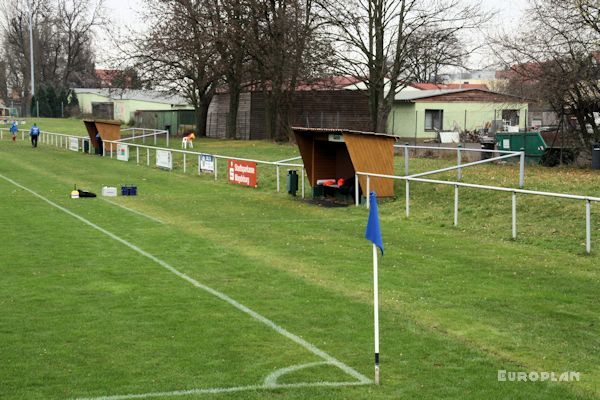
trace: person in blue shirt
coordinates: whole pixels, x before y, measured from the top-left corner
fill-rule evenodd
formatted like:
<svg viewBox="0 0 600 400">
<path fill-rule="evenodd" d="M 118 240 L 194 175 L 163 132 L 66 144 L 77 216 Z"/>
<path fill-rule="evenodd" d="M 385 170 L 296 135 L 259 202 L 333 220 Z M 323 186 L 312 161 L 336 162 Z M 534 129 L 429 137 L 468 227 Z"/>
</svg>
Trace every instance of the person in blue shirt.
<svg viewBox="0 0 600 400">
<path fill-rule="evenodd" d="M 10 128 L 10 131 L 12 135 L 12 141 L 15 142 L 16 140 L 16 136 L 18 131 L 17 122 L 15 121 L 14 120 Z"/>
<path fill-rule="evenodd" d="M 32 147 L 37 147 L 38 142 L 38 138 L 40 134 L 40 130 L 39 127 L 37 127 L 36 123 L 34 123 L 30 130 L 30 135 L 31 139 Z"/>
</svg>

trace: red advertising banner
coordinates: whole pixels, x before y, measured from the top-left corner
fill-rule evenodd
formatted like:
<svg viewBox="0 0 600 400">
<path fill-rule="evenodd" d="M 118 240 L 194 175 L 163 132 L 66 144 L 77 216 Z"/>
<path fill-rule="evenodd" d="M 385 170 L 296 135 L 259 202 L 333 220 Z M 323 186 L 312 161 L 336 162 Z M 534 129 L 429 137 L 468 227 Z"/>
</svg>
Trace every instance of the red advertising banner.
<svg viewBox="0 0 600 400">
<path fill-rule="evenodd" d="M 256 163 L 252 162 L 236 160 L 228 160 L 228 178 L 230 183 L 248 186 L 257 187 L 257 174 Z"/>
</svg>

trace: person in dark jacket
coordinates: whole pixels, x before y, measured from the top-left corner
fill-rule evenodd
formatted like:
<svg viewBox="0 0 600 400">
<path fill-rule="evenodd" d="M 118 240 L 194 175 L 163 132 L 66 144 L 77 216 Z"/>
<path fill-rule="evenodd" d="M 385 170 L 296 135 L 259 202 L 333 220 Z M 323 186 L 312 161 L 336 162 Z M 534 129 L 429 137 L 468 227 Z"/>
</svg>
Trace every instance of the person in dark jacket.
<svg viewBox="0 0 600 400">
<path fill-rule="evenodd" d="M 38 139 L 40 134 L 40 130 L 39 127 L 37 127 L 36 123 L 34 123 L 30 130 L 30 135 L 31 139 L 32 147 L 36 148 L 38 143 Z"/>
</svg>

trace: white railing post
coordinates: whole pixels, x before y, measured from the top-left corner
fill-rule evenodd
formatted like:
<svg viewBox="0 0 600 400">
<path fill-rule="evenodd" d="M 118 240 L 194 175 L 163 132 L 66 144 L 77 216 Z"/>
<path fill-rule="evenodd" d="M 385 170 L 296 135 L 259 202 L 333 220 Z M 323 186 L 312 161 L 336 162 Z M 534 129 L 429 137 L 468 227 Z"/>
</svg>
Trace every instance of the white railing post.
<svg viewBox="0 0 600 400">
<path fill-rule="evenodd" d="M 462 154 L 461 149 L 462 145 L 459 144 L 457 148 L 457 162 L 458 166 L 460 166 L 462 162 Z M 462 168 L 458 168 L 457 173 L 457 177 L 459 182 L 462 181 Z"/>
<path fill-rule="evenodd" d="M 370 209 L 370 175 L 367 175 L 366 178 L 366 191 L 367 189 L 366 198 L 366 208 L 369 209 Z"/>
<path fill-rule="evenodd" d="M 517 240 L 517 199 L 516 192 L 512 192 L 512 236 L 513 240 Z"/>
<path fill-rule="evenodd" d="M 280 190 L 280 166 L 278 165 L 276 165 L 276 171 L 277 179 L 276 177 L 277 185 L 277 191 L 279 194 Z"/>
<path fill-rule="evenodd" d="M 154 138 L 154 144 L 156 147 L 157 142 L 157 138 L 156 131 L 153 136 Z"/>
<path fill-rule="evenodd" d="M 170 131 L 166 131 L 166 146 L 168 149 L 169 145 Z"/>
<path fill-rule="evenodd" d="M 586 253 L 589 254 L 591 253 L 591 203 L 589 199 L 587 199 L 586 202 Z"/>
<path fill-rule="evenodd" d="M 405 170 L 405 176 L 408 176 L 409 174 L 409 154 L 408 143 L 406 143 L 404 148 L 404 152 Z"/>
<path fill-rule="evenodd" d="M 139 164 L 139 148 L 140 147 L 136 146 L 136 164 Z"/>
<path fill-rule="evenodd" d="M 522 188 L 524 187 L 525 173 L 525 153 L 524 148 L 521 148 L 520 155 L 520 168 L 519 183 L 519 187 Z"/>
<path fill-rule="evenodd" d="M 146 148 L 147 162 L 147 166 L 150 166 L 150 149 L 148 148 Z"/>
<path fill-rule="evenodd" d="M 355 206 L 359 206 L 360 199 L 359 198 L 359 179 L 358 174 L 355 174 Z"/>
<path fill-rule="evenodd" d="M 459 200 L 459 189 L 458 185 L 455 185 L 454 196 L 454 226 L 458 226 L 458 218 Z"/>
<path fill-rule="evenodd" d="M 183 153 L 183 171 L 185 175 L 186 172 L 186 153 Z"/>
<path fill-rule="evenodd" d="M 406 217 L 408 218 L 410 215 L 410 184 L 409 180 L 406 180 L 405 189 L 405 209 Z"/>
<path fill-rule="evenodd" d="M 218 158 L 217 158 L 213 156 L 214 164 L 214 180 L 217 181 L 218 179 L 218 169 L 217 171 L 218 163 Z"/>
</svg>

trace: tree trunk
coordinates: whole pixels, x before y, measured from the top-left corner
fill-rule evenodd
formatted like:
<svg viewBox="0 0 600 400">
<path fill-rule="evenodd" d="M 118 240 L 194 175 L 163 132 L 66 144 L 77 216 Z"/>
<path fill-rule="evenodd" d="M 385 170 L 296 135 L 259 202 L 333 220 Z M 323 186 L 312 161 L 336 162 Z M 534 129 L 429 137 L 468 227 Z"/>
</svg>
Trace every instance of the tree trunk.
<svg viewBox="0 0 600 400">
<path fill-rule="evenodd" d="M 226 137 L 229 139 L 235 139 L 237 136 L 237 128 L 238 112 L 240 96 L 240 85 L 236 82 L 229 82 L 229 112 L 227 118 L 227 128 Z"/>
<path fill-rule="evenodd" d="M 208 112 L 209 103 L 204 102 L 200 101 L 197 108 L 195 109 L 196 125 L 196 132 L 199 137 L 206 137 L 207 133 L 206 129 Z"/>
</svg>

